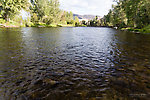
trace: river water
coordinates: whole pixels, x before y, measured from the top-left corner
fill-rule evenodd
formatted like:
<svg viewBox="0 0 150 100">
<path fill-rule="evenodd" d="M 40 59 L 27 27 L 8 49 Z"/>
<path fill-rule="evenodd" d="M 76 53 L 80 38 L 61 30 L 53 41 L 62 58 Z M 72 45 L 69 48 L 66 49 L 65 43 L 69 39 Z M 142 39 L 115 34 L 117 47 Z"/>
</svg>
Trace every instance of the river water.
<svg viewBox="0 0 150 100">
<path fill-rule="evenodd" d="M 134 100 L 132 99 L 148 100 L 150 97 L 150 34 L 138 34 L 126 32 L 121 31 L 109 28 L 80 27 L 69 28 L 64 28 L 1 28 L 0 31 L 0 100 L 68 100 L 125 100 Z"/>
</svg>

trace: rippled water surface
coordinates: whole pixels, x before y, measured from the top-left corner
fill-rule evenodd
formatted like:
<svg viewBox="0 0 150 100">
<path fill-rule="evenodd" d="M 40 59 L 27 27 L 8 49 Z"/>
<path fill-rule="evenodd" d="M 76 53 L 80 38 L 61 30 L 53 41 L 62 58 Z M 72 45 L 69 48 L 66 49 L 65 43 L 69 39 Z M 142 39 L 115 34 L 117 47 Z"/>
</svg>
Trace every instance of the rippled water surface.
<svg viewBox="0 0 150 100">
<path fill-rule="evenodd" d="M 150 96 L 150 35 L 146 34 L 137 34 L 125 32 L 120 31 L 109 28 L 93 28 L 80 27 L 76 28 L 9 28 L 1 28 L 0 31 L 0 100 L 58 100 L 124 100 L 149 100 Z"/>
</svg>

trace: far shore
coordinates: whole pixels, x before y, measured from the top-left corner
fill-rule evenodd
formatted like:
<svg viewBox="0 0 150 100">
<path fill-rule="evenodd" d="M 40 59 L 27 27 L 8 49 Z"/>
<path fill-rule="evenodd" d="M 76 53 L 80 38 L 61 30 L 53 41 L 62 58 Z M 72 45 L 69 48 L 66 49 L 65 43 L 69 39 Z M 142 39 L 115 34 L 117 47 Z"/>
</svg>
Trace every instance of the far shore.
<svg viewBox="0 0 150 100">
<path fill-rule="evenodd" d="M 0 27 L 3 28 L 18 28 L 19 26 L 14 25 L 10 25 L 0 24 Z"/>
<path fill-rule="evenodd" d="M 26 27 L 35 27 L 42 28 L 46 28 L 50 27 L 48 28 L 53 27 L 53 28 L 60 27 L 92 27 L 90 26 L 81 26 L 67 25 L 58 24 L 56 25 L 57 24 L 44 25 L 40 25 L 26 26 L 22 26 L 12 25 L 0 24 L 0 28 L 13 28 Z M 99 26 L 97 27 L 102 27 L 113 28 L 118 30 L 131 32 L 139 34 L 146 33 L 150 33 L 146 31 L 148 30 L 139 29 L 127 28 L 122 28 L 120 29 L 116 27 L 110 26 Z"/>
<path fill-rule="evenodd" d="M 26 27 L 37 27 L 42 28 L 55 27 L 88 27 L 85 25 L 80 25 L 76 26 L 72 24 L 52 24 L 48 25 L 44 24 L 30 25 L 31 26 L 25 25 L 10 25 L 4 24 L 0 24 L 0 28 L 13 28 Z"/>
<path fill-rule="evenodd" d="M 60 24 L 54 25 L 56 24 L 46 25 L 39 25 L 25 26 L 26 25 L 22 26 L 12 25 L 0 24 L 0 28 L 13 28 L 26 27 L 40 27 L 38 28 L 42 27 L 40 28 L 45 27 L 75 27 L 72 25 L 64 25 Z"/>
</svg>

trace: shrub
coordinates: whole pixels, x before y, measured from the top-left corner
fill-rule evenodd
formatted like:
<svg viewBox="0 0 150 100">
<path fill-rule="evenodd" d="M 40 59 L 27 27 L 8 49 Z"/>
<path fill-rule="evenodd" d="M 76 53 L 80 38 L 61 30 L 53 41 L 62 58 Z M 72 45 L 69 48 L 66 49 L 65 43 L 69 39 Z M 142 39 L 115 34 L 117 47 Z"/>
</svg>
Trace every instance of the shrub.
<svg viewBox="0 0 150 100">
<path fill-rule="evenodd" d="M 3 19 L 0 19 L 0 24 L 3 24 L 7 22 Z"/>
<path fill-rule="evenodd" d="M 50 17 L 44 16 L 46 17 L 42 17 L 44 18 L 42 19 L 44 23 L 47 23 L 45 24 L 49 25 L 53 22 L 53 18 L 49 16 Z"/>
</svg>

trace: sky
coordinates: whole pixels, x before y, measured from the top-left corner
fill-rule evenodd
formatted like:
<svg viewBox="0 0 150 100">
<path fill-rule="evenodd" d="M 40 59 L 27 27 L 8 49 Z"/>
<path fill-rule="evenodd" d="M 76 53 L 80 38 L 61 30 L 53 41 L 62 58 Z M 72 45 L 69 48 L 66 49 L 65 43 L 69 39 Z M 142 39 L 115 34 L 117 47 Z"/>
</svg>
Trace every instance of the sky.
<svg viewBox="0 0 150 100">
<path fill-rule="evenodd" d="M 72 11 L 73 13 L 78 14 L 84 15 L 85 14 L 98 15 L 102 17 L 108 13 L 112 6 L 112 4 L 114 4 L 113 0 L 59 0 L 60 2 L 60 8 L 67 11 Z"/>
</svg>

